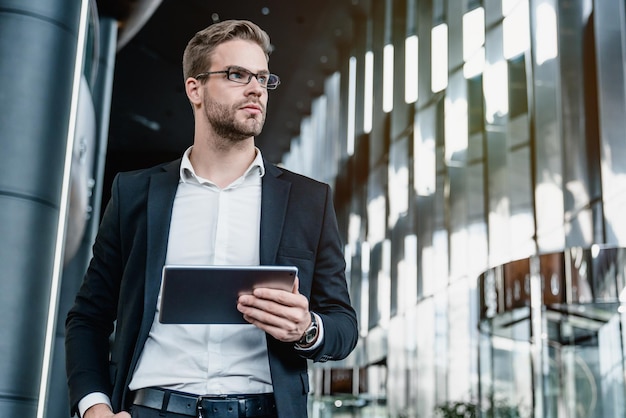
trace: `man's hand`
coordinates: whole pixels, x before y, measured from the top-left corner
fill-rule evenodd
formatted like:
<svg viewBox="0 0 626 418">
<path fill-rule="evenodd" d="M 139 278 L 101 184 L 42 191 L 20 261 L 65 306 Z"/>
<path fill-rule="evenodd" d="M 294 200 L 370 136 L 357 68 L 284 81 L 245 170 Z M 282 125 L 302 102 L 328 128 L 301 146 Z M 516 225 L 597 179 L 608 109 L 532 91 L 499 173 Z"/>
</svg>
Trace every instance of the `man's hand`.
<svg viewBox="0 0 626 418">
<path fill-rule="evenodd" d="M 84 418 L 131 418 L 131 415 L 127 412 L 124 411 L 117 414 L 113 413 L 109 406 L 103 403 L 99 403 L 94 405 L 86 410 L 83 417 Z"/>
<path fill-rule="evenodd" d="M 305 296 L 299 293 L 299 282 L 297 276 L 291 292 L 267 288 L 256 288 L 251 295 L 243 295 L 238 298 L 237 308 L 244 316 L 245 320 L 268 333 L 280 341 L 287 342 L 295 342 L 299 340 L 311 323 L 311 316 L 309 312 L 308 300 Z"/>
</svg>

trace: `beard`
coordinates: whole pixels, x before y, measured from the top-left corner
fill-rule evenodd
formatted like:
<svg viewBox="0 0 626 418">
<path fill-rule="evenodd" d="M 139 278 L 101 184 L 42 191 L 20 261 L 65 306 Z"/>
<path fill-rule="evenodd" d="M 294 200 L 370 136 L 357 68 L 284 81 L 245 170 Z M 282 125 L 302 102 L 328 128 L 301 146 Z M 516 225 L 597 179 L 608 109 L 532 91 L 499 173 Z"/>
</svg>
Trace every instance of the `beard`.
<svg viewBox="0 0 626 418">
<path fill-rule="evenodd" d="M 236 119 L 236 113 L 244 104 L 251 102 L 248 100 L 242 101 L 230 106 L 217 102 L 206 96 L 204 103 L 205 116 L 217 135 L 232 142 L 240 142 L 251 137 L 255 137 L 261 133 L 265 119 L 265 106 L 259 102 L 254 102 L 261 107 L 262 111 L 261 115 L 249 115 L 243 120 Z"/>
</svg>

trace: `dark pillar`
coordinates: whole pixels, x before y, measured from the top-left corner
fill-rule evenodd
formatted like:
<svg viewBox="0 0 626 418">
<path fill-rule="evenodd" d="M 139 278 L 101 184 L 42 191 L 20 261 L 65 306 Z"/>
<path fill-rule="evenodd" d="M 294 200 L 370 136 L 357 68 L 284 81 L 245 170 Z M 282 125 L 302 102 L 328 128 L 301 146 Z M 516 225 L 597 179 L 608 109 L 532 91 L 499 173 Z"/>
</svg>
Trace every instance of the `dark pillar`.
<svg viewBox="0 0 626 418">
<path fill-rule="evenodd" d="M 80 18 L 81 0 L 0 0 L 0 276 L 0 417 L 36 417 L 41 381 L 48 373 L 42 373 L 50 302 L 56 298 L 55 275 L 59 267 L 57 246 L 64 236 L 58 232 L 63 210 L 62 196 L 75 62 Z"/>
</svg>

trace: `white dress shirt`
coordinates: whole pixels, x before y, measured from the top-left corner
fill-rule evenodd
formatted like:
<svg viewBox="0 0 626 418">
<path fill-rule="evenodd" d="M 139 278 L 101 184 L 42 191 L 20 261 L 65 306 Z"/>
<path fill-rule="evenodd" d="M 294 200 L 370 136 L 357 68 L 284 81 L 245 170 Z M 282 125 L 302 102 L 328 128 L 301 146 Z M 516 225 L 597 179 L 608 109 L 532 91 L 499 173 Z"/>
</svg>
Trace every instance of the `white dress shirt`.
<svg viewBox="0 0 626 418">
<path fill-rule="evenodd" d="M 160 303 L 157 301 L 157 309 L 151 330 L 132 378 L 129 388 L 135 390 L 146 387 L 157 386 L 201 395 L 207 394 L 264 393 L 272 391 L 265 332 L 250 324 L 240 325 L 184 325 L 162 324 L 158 321 Z M 261 178 L 264 174 L 263 161 L 259 150 L 254 161 L 242 176 L 225 188 L 221 189 L 211 182 L 196 175 L 189 159 L 190 148 L 184 154 L 180 171 L 181 179 L 176 193 L 171 220 L 166 260 L 166 264 L 187 265 L 259 265 L 259 248 L 261 193 Z M 206 301 L 210 304 L 210 294 Z"/>
</svg>

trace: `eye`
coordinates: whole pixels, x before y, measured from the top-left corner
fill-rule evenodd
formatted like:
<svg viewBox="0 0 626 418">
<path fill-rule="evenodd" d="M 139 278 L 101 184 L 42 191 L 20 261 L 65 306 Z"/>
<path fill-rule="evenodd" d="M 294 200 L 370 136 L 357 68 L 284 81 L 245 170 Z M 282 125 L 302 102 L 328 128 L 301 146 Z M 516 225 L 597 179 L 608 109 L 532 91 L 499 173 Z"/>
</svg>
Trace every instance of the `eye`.
<svg viewBox="0 0 626 418">
<path fill-rule="evenodd" d="M 248 81 L 250 74 L 248 71 L 241 69 L 235 68 L 233 68 L 229 70 L 228 78 L 234 81 Z"/>
<path fill-rule="evenodd" d="M 260 84 L 265 85 L 268 83 L 269 75 L 267 74 L 260 74 L 257 76 L 257 80 L 258 80 Z"/>
</svg>

